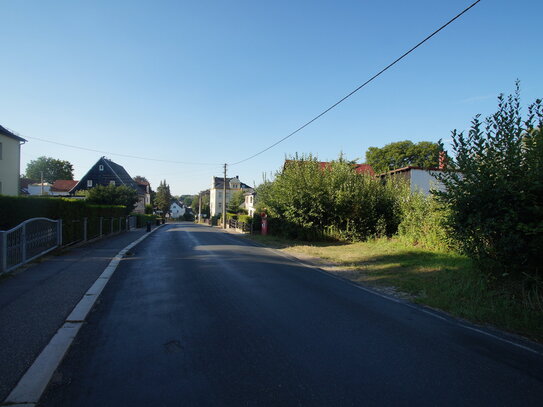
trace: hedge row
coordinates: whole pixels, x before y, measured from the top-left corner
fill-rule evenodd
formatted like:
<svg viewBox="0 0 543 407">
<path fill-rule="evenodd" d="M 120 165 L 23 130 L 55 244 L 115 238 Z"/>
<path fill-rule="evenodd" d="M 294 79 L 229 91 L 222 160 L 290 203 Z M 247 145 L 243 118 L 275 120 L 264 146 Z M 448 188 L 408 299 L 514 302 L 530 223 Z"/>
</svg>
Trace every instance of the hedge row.
<svg viewBox="0 0 543 407">
<path fill-rule="evenodd" d="M 103 234 L 111 233 L 112 227 L 114 232 L 126 226 L 124 219 L 119 221 L 119 218 L 125 218 L 125 206 L 90 205 L 83 200 L 75 199 L 43 197 L 20 197 L 0 196 L 0 230 L 8 230 L 30 218 L 43 217 L 63 220 L 63 241 L 67 243 L 77 241 L 82 239 L 83 228 L 82 223 L 83 218 L 88 218 L 88 237 L 99 234 L 99 218 L 104 218 L 102 229 Z"/>
</svg>

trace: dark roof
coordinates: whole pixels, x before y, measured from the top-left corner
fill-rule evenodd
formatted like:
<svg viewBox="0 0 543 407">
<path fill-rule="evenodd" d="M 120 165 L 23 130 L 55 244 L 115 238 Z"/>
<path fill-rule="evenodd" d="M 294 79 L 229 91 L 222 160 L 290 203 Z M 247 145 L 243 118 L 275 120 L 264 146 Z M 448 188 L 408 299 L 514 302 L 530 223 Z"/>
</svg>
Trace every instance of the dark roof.
<svg viewBox="0 0 543 407">
<path fill-rule="evenodd" d="M 12 132 L 0 125 L 0 134 L 4 135 L 11 138 L 15 139 L 19 141 L 26 142 L 27 140 L 19 136 L 18 136 Z"/>
<path fill-rule="evenodd" d="M 122 166 L 102 156 L 102 159 L 111 169 L 117 176 L 118 178 L 124 185 L 129 186 L 135 189 L 139 189 L 138 188 L 137 184 Z"/>
<path fill-rule="evenodd" d="M 213 177 L 213 185 L 215 189 L 222 189 L 224 186 L 224 177 Z M 237 177 L 226 178 L 227 185 L 229 185 L 230 181 L 234 179 L 235 179 L 240 182 L 240 187 L 243 189 L 252 189 L 252 187 L 240 181 L 238 177 L 236 176 Z"/>
<path fill-rule="evenodd" d="M 105 186 L 110 184 L 108 183 L 114 180 L 116 185 L 124 185 L 132 188 L 137 191 L 140 190 L 137 184 L 122 166 L 110 160 L 105 157 L 101 157 L 89 170 L 81 179 L 70 191 L 70 193 L 74 193 L 77 191 L 87 189 L 86 183 L 89 178 L 97 182 L 94 186 L 100 184 Z M 107 171 L 102 171 L 96 169 L 101 165 L 103 166 L 104 170 L 107 168 Z"/>
</svg>

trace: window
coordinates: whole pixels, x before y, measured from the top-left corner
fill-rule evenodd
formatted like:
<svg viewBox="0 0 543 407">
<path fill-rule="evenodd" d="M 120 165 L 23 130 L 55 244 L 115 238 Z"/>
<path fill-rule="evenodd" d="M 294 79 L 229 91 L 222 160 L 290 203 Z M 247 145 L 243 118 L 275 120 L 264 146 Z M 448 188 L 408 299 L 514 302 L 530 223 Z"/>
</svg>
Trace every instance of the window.
<svg viewBox="0 0 543 407">
<path fill-rule="evenodd" d="M 116 184 L 114 180 L 110 180 L 109 184 L 115 186 Z"/>
<path fill-rule="evenodd" d="M 92 187 L 93 185 L 93 181 L 91 180 L 87 180 L 87 187 Z"/>
<path fill-rule="evenodd" d="M 103 165 L 99 165 L 99 171 L 103 171 L 104 168 Z"/>
</svg>

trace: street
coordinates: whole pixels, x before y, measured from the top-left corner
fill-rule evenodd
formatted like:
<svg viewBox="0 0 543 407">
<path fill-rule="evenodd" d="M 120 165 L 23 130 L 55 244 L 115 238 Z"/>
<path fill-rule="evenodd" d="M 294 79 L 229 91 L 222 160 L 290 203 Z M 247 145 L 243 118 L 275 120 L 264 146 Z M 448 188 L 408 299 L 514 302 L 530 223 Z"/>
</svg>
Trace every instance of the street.
<svg viewBox="0 0 543 407">
<path fill-rule="evenodd" d="M 210 227 L 186 223 L 166 225 L 134 247 L 115 272 L 40 401 L 39 406 L 374 406 L 429 405 L 450 406 L 540 406 L 543 392 L 543 356 L 464 327 L 452 319 L 437 317 L 418 307 L 385 298 L 298 262 L 276 251 L 258 246 L 242 238 Z"/>
</svg>

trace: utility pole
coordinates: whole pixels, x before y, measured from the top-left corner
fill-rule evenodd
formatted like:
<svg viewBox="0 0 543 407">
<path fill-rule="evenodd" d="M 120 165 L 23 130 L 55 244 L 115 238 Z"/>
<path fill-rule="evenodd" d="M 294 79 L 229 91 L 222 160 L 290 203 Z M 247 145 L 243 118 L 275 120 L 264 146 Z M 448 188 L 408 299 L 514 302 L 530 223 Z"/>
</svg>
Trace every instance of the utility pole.
<svg viewBox="0 0 543 407">
<path fill-rule="evenodd" d="M 222 209 L 223 229 L 226 229 L 226 179 L 227 169 L 227 165 L 225 162 L 224 166 L 224 170 L 223 187 L 223 196 Z"/>
</svg>

